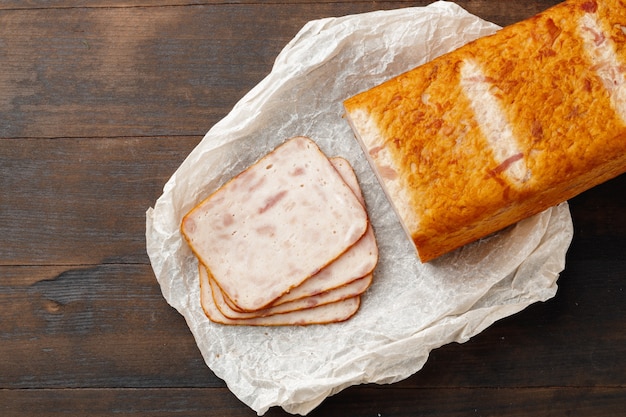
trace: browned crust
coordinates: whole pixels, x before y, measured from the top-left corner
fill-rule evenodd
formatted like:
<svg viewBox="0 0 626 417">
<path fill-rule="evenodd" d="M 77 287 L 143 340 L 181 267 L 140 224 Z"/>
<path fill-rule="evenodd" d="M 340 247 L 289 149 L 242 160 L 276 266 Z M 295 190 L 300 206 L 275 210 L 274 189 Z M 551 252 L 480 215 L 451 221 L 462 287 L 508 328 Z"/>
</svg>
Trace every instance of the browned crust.
<svg viewBox="0 0 626 417">
<path fill-rule="evenodd" d="M 358 137 L 365 143 L 365 128 L 352 118 L 357 111 L 365 112 L 380 132 L 379 148 L 373 150 L 363 143 L 383 184 L 389 177 L 388 167 L 376 165 L 374 153 L 384 147 L 395 164 L 394 173 L 409 198 L 405 204 L 391 194 L 392 203 L 409 205 L 409 209 L 419 217 L 419 225 L 408 228 L 422 261 L 427 261 L 546 209 L 626 171 L 626 127 L 612 106 L 606 91 L 582 45 L 577 26 L 584 13 L 595 12 L 613 43 L 622 69 L 626 66 L 626 4 L 619 0 L 571 0 L 556 6 L 527 20 L 503 29 L 491 36 L 482 38 L 345 101 L 346 114 Z M 512 128 L 531 176 L 524 183 L 512 183 L 504 168 L 494 157 L 460 86 L 460 67 L 466 59 L 472 59 L 481 66 Z"/>
</svg>

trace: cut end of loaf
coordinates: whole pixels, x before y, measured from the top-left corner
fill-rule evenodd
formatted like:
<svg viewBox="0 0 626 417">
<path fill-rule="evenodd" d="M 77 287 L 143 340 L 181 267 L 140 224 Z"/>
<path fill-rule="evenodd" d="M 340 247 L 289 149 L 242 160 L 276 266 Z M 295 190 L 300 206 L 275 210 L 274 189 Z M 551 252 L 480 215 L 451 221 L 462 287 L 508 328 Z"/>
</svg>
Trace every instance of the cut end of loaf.
<svg viewBox="0 0 626 417">
<path fill-rule="evenodd" d="M 384 185 L 383 189 L 389 200 L 396 203 L 391 206 L 402 220 L 402 225 L 406 232 L 410 234 L 410 230 L 415 230 L 419 225 L 419 213 L 411 209 L 410 196 L 399 174 L 400 169 L 389 152 L 381 138 L 384 137 L 379 130 L 375 120 L 369 117 L 367 112 L 362 109 L 356 108 L 346 114 L 348 123 L 352 126 L 358 140 L 371 166 L 375 167 L 374 171 L 380 183 Z"/>
</svg>

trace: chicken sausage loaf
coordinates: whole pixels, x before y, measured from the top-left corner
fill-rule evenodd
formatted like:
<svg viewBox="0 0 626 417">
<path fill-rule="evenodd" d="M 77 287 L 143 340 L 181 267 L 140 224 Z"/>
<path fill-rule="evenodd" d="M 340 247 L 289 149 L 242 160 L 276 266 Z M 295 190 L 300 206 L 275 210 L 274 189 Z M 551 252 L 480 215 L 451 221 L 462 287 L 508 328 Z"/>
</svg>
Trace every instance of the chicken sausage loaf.
<svg viewBox="0 0 626 417">
<path fill-rule="evenodd" d="M 622 0 L 568 0 L 533 17 L 475 41 L 348 99 L 344 103 L 347 118 L 408 234 L 412 239 L 421 260 L 426 262 L 566 200 L 626 171 L 626 2 Z"/>
</svg>

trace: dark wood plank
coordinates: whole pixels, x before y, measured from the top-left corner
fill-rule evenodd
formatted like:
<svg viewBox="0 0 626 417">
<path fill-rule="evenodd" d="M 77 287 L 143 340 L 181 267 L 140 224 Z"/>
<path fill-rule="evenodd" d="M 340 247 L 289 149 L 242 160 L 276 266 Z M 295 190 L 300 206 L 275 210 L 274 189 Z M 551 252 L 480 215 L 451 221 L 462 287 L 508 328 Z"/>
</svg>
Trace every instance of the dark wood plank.
<svg viewBox="0 0 626 417">
<path fill-rule="evenodd" d="M 70 416 L 109 417 L 113 415 L 128 416 L 148 416 L 152 417 L 181 415 L 186 417 L 207 416 L 253 417 L 257 414 L 238 400 L 224 388 L 216 389 L 170 388 L 168 389 L 70 389 L 0 390 L 0 401 L 4 417 L 32 416 L 51 417 Z M 276 415 L 286 416 L 287 414 L 279 411 Z"/>
<path fill-rule="evenodd" d="M 0 389 L 113 387 L 118 388 L 181 387 L 224 387 L 223 382 L 210 371 L 204 362 L 183 317 L 166 303 L 149 265 L 96 265 L 83 267 L 0 267 Z"/>
<path fill-rule="evenodd" d="M 40 1 L 5 0 L 0 5 L 0 10 L 14 10 L 43 8 L 47 9 L 60 8 L 98 8 L 153 7 L 192 6 L 208 5 L 219 6 L 225 4 L 250 5 L 263 3 L 258 0 L 235 0 L 226 2 L 222 0 L 136 0 L 131 2 L 124 0 L 47 0 Z M 499 0 L 455 0 L 454 2 L 475 14 L 501 25 L 507 25 L 537 13 L 560 2 L 560 0 L 541 0 L 515 3 Z M 422 6 L 432 3 L 436 0 L 423 0 L 419 1 L 403 0 L 379 0 L 372 6 L 381 9 L 389 8 L 388 3 L 392 8 Z M 310 3 L 310 0 L 290 0 L 279 2 L 283 5 L 289 5 L 301 3 Z M 349 1 L 321 0 L 314 3 L 357 3 Z"/>
<path fill-rule="evenodd" d="M 493 389 L 487 388 L 466 389 L 460 388 L 403 390 L 373 389 L 363 389 L 343 392 L 329 399 L 310 415 L 312 417 L 330 415 L 371 416 L 401 416 L 416 415 L 420 416 L 455 417 L 461 416 L 526 417 L 534 415 L 543 416 L 617 416 L 623 411 L 624 399 L 624 388 L 571 388 L 549 387 L 544 388 Z"/>
<path fill-rule="evenodd" d="M 73 265 L 120 262 L 133 263 L 148 263 L 145 247 L 145 213 L 161 194 L 163 185 L 202 137 L 172 137 L 166 138 L 59 139 L 0 140 L 0 186 L 2 190 L 0 209 L 0 235 L 4 237 L 0 249 L 0 265 L 68 264 Z"/>
<path fill-rule="evenodd" d="M 224 385 L 207 368 L 182 317 L 165 303 L 149 265 L 115 265 L 76 267 L 48 267 L 32 266 L 0 267 L 0 358 L 12 358 L 0 363 L 0 388 L 125 387 L 212 387 Z M 626 260 L 594 261 L 572 259 L 561 279 L 559 294 L 550 301 L 533 305 L 525 311 L 497 323 L 465 344 L 452 344 L 434 351 L 424 369 L 397 386 L 404 388 L 445 387 L 623 387 L 626 373 L 626 306 L 623 302 L 623 273 L 626 269 Z"/>
<path fill-rule="evenodd" d="M 409 390 L 390 387 L 361 387 L 342 392 L 328 399 L 308 416 L 315 417 L 395 417 L 408 416 L 457 417 L 461 416 L 504 417 L 527 417 L 531 415 L 581 417 L 613 417 L 623 415 L 624 390 L 619 388 L 563 388 L 553 387 L 541 388 L 501 389 L 480 388 L 474 389 L 429 389 Z M 54 417 L 73 415 L 87 415 L 94 417 L 115 415 L 154 416 L 183 415 L 187 417 L 225 416 L 238 417 L 251 417 L 257 415 L 224 389 L 148 389 L 126 390 L 101 389 L 59 390 L 0 390 L 0 400 L 5 417 L 31 416 Z M 265 415 L 269 417 L 290 416 L 279 408 L 272 408 Z"/>
<path fill-rule="evenodd" d="M 226 114 L 239 99 L 268 73 L 277 54 L 307 21 L 318 18 L 408 6 L 406 2 L 357 3 L 343 2 L 318 3 L 302 2 L 283 4 L 213 4 L 179 7 L 77 7 L 73 2 L 60 2 L 56 8 L 52 2 L 45 8 L 0 10 L 0 33 L 3 70 L 0 74 L 0 119 L 11 122 L 0 125 L 0 138 L 33 137 L 85 137 L 201 135 Z M 536 2 L 529 5 L 504 2 L 468 2 L 459 3 L 481 16 L 500 24 L 508 24 L 542 10 L 554 2 Z"/>
<path fill-rule="evenodd" d="M 6 11 L 0 14 L 0 36 L 4 43 L 3 70 L 0 79 L 3 98 L 0 102 L 0 119 L 12 121 L 0 127 L 0 137 L 99 137 L 161 135 L 201 135 L 228 112 L 234 103 L 269 71 L 274 57 L 287 40 L 281 33 L 292 33 L 294 29 L 285 28 L 290 19 L 256 39 L 253 33 L 261 28 L 272 17 L 261 8 L 241 13 L 226 7 L 215 8 L 199 6 L 176 8 L 50 9 Z M 232 30 L 233 20 L 230 16 L 238 16 L 238 31 Z M 273 11 L 281 15 L 279 8 Z"/>
</svg>

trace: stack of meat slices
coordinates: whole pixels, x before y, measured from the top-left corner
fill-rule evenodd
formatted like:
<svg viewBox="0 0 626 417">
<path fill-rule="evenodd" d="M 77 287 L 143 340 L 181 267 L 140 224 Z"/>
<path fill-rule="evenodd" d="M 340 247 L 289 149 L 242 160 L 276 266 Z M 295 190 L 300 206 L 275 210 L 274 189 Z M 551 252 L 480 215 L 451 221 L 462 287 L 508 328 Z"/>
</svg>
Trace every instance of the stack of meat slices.
<svg viewBox="0 0 626 417">
<path fill-rule="evenodd" d="M 194 208 L 182 219 L 181 232 L 198 259 L 202 307 L 210 320 L 223 324 L 246 325 L 298 325 L 340 322 L 352 317 L 360 307 L 360 297 L 371 284 L 373 271 L 378 260 L 378 248 L 368 217 L 357 179 L 349 163 L 344 158 L 328 158 L 311 139 L 300 136 L 288 140 L 224 185 Z"/>
</svg>

